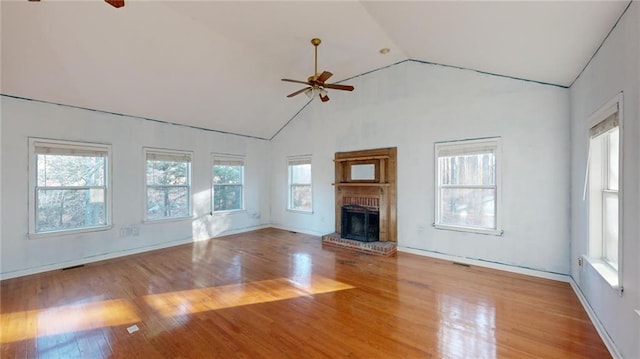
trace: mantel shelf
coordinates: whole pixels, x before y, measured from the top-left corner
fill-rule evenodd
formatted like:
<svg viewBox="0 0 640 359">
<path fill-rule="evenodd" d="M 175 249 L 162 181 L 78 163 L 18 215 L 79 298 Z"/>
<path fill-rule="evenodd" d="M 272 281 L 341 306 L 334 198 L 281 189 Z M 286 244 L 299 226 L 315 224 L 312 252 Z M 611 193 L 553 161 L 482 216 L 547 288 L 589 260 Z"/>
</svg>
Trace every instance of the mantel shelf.
<svg viewBox="0 0 640 359">
<path fill-rule="evenodd" d="M 354 182 L 351 182 L 347 183 L 333 183 L 331 184 L 337 187 L 388 187 L 391 185 L 388 183 L 366 183 Z"/>
<path fill-rule="evenodd" d="M 344 162 L 363 161 L 367 160 L 384 159 L 388 159 L 391 157 L 388 155 L 376 155 L 374 156 L 366 156 L 356 157 L 340 158 L 334 159 L 334 162 Z"/>
</svg>

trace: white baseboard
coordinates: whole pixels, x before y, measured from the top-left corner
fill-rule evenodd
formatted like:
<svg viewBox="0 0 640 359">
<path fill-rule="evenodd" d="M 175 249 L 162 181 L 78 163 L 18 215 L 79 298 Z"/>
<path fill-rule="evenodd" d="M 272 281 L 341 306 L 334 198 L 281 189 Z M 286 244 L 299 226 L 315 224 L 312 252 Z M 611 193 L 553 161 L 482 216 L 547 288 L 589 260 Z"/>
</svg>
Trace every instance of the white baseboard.
<svg viewBox="0 0 640 359">
<path fill-rule="evenodd" d="M 606 330 L 603 325 L 598 318 L 577 284 L 572 277 L 569 282 L 572 288 L 582 305 L 594 326 L 599 335 L 607 348 L 614 359 L 622 359 L 622 356 L 611 338 L 608 334 Z"/>
<path fill-rule="evenodd" d="M 519 267 L 495 262 L 491 262 L 464 257 L 451 255 L 419 249 L 399 246 L 397 250 L 401 252 L 410 253 L 455 262 L 478 266 L 510 272 L 559 281 L 566 282 L 570 282 L 570 276 L 564 274 L 549 272 L 522 267 Z"/>
<path fill-rule="evenodd" d="M 162 243 L 149 246 L 136 248 L 115 252 L 108 253 L 67 261 L 10 272 L 0 273 L 0 280 L 4 280 L 14 278 L 36 274 L 76 266 L 132 255 L 176 246 L 196 242 L 191 236 L 180 240 Z M 223 232 L 213 237 L 215 238 L 271 227 L 270 225 L 260 225 L 256 226 L 243 228 Z"/>
</svg>

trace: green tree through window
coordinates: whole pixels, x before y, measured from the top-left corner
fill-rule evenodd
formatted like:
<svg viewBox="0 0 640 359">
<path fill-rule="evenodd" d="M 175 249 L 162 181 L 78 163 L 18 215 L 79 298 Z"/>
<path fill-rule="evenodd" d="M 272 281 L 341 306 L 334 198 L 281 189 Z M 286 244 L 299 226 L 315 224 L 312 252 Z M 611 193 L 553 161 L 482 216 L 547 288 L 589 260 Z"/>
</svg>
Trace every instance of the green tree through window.
<svg viewBox="0 0 640 359">
<path fill-rule="evenodd" d="M 221 157 L 214 158 L 213 175 L 213 205 L 214 211 L 220 211 L 239 210 L 243 209 L 243 193 L 244 171 L 244 162 L 241 158 Z"/>
<path fill-rule="evenodd" d="M 103 226 L 107 225 L 107 173 L 108 147 L 93 147 L 60 142 L 53 142 L 49 143 L 33 141 L 36 169 L 34 199 L 35 219 L 32 223 L 35 233 L 69 230 Z"/>
<path fill-rule="evenodd" d="M 147 160 L 146 171 L 147 197 L 147 219 L 152 220 L 171 218 L 175 218 L 188 217 L 190 213 L 190 182 L 191 158 L 189 154 L 147 151 L 146 156 Z"/>
</svg>

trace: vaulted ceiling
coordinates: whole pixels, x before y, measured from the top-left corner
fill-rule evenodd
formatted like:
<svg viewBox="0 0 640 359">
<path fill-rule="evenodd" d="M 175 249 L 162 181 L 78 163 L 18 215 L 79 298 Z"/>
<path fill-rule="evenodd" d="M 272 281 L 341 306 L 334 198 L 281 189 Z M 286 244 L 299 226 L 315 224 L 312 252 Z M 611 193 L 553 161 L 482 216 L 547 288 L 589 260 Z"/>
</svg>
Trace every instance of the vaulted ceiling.
<svg viewBox="0 0 640 359">
<path fill-rule="evenodd" d="M 309 41 L 316 36 L 323 40 L 319 48 L 319 71 L 330 70 L 334 75 L 330 82 L 336 82 L 409 59 L 447 65 L 562 86 L 570 86 L 599 47 L 628 5 L 629 1 L 423 1 L 299 1 L 295 2 L 257 1 L 157 1 L 127 0 L 124 7 L 117 9 L 99 0 L 74 1 L 44 0 L 37 2 L 2 0 L 1 5 L 1 94 L 146 118 L 214 130 L 269 139 L 309 101 L 305 95 L 287 98 L 288 94 L 300 88 L 297 84 L 280 82 L 281 77 L 304 80 L 313 73 L 313 47 Z M 330 97 L 349 96 L 348 92 L 330 91 Z M 331 106 L 332 102 L 315 101 L 311 106 Z M 386 54 L 379 53 L 383 47 L 391 50 Z"/>
</svg>

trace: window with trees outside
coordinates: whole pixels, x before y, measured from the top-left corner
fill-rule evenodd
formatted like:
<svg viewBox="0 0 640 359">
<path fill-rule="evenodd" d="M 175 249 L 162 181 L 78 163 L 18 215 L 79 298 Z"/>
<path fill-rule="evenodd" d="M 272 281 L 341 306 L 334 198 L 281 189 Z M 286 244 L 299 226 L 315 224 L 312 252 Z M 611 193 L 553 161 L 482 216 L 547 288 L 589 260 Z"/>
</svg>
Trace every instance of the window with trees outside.
<svg viewBox="0 0 640 359">
<path fill-rule="evenodd" d="M 109 145 L 92 144 L 31 138 L 29 141 L 32 161 L 31 188 L 30 200 L 32 210 L 30 218 L 30 233 L 36 234 L 52 232 L 105 229 L 109 224 L 110 203 L 108 193 L 109 159 L 111 150 Z"/>
<path fill-rule="evenodd" d="M 449 229 L 499 235 L 501 234 L 498 212 L 499 208 L 499 188 L 500 176 L 499 165 L 500 141 L 498 137 L 488 139 L 470 140 L 441 143 L 437 143 L 435 147 L 436 161 L 436 206 L 435 210 L 436 216 L 434 226 L 441 229 Z"/>
<path fill-rule="evenodd" d="M 310 212 L 312 211 L 312 188 L 311 165 L 311 157 L 307 156 L 303 157 L 288 158 L 288 185 L 289 189 L 288 194 L 288 210 Z"/>
<path fill-rule="evenodd" d="M 191 153 L 187 152 L 172 151 L 152 149 L 145 149 L 146 167 L 146 220 L 157 220 L 189 217 L 191 213 Z"/>
<path fill-rule="evenodd" d="M 243 157 L 214 155 L 213 160 L 213 212 L 238 210 L 242 210 L 244 204 L 243 197 L 244 175 L 244 161 Z"/>
<path fill-rule="evenodd" d="M 618 102 L 595 119 L 599 121 L 590 128 L 589 157 L 588 169 L 589 207 L 589 258 L 605 265 L 595 266 L 610 284 L 617 285 L 619 280 L 618 272 L 620 247 L 619 238 L 619 180 L 621 176 L 619 168 L 620 150 L 620 123 L 618 107 Z"/>
</svg>

